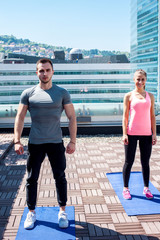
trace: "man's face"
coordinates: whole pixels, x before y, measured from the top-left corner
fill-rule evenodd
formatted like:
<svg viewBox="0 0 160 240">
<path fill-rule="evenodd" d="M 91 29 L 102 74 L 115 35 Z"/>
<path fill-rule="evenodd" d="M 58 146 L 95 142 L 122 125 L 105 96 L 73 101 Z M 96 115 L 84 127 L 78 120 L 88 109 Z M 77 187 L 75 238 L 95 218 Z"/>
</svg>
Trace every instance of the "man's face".
<svg viewBox="0 0 160 240">
<path fill-rule="evenodd" d="M 50 82 L 51 80 L 52 82 L 52 77 L 54 73 L 54 69 L 53 71 L 51 64 L 48 62 L 46 63 L 39 63 L 37 66 L 37 70 L 36 72 L 38 77 L 41 82 L 41 83 L 46 84 Z"/>
</svg>

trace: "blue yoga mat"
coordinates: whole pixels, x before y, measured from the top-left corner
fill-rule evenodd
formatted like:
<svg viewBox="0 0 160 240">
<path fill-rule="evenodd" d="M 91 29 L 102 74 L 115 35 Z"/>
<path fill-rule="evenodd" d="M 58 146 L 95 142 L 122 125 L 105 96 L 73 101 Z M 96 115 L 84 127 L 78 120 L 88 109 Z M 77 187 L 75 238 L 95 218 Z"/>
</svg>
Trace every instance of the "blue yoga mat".
<svg viewBox="0 0 160 240">
<path fill-rule="evenodd" d="M 59 228 L 58 223 L 58 217 L 59 207 L 37 207 L 36 210 L 36 218 L 35 227 L 31 230 L 25 230 L 24 227 L 24 222 L 26 218 L 27 212 L 28 214 L 28 208 L 25 208 L 24 211 L 19 227 L 16 238 L 16 240 L 45 240 L 43 239 L 50 240 L 54 240 L 52 239 L 59 240 L 74 240 L 76 239 L 75 234 L 75 219 L 74 208 L 73 206 L 70 206 L 66 207 L 66 213 L 67 213 L 70 225 L 67 229 L 63 229 Z"/>
<path fill-rule="evenodd" d="M 123 187 L 123 176 L 121 172 L 117 173 L 108 173 L 106 174 L 121 203 L 128 216 L 142 215 L 155 214 L 160 214 L 160 192 L 155 188 L 151 182 L 149 184 L 149 188 L 154 196 L 154 198 L 152 199 L 146 199 L 145 195 L 143 193 L 143 189 L 144 187 L 142 173 L 140 172 L 131 172 L 129 184 L 130 191 L 132 198 L 131 200 L 125 200 L 122 195 Z"/>
</svg>

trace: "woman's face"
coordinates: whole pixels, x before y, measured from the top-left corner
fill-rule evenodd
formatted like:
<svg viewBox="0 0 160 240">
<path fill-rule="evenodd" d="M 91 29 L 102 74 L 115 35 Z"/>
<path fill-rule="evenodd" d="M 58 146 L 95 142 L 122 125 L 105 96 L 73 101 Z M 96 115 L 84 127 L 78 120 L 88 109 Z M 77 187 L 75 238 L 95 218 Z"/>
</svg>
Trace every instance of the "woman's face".
<svg viewBox="0 0 160 240">
<path fill-rule="evenodd" d="M 136 72 L 134 75 L 134 77 L 135 87 L 139 89 L 144 89 L 146 81 L 146 76 L 143 74 L 139 72 Z"/>
</svg>

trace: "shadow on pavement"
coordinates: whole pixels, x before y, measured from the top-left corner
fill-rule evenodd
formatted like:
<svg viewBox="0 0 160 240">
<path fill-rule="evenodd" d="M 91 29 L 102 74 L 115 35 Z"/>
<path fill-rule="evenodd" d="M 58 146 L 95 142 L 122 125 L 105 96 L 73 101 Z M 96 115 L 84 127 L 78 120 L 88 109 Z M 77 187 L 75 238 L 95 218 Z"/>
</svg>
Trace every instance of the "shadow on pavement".
<svg viewBox="0 0 160 240">
<path fill-rule="evenodd" d="M 16 201 L 16 196 L 20 188 L 26 169 L 26 165 L 24 164 L 26 160 L 24 159 L 24 155 L 20 157 L 16 155 L 13 148 L 11 148 L 7 153 L 3 159 L 1 159 L 0 164 L 0 238 L 1 240 L 6 226 L 8 222 L 13 205 L 17 205 L 17 209 L 20 205 L 21 199 L 17 199 L 20 201 Z M 1 147 L 5 147 L 7 146 L 3 146 Z"/>
<path fill-rule="evenodd" d="M 110 224 L 111 223 L 106 223 L 102 224 L 105 225 L 107 226 L 102 227 L 97 226 L 97 225 L 85 222 L 76 221 L 75 223 L 76 227 L 76 237 L 79 239 L 83 238 L 82 239 L 86 237 L 87 240 L 129 240 L 127 239 L 134 240 L 159 240 L 159 237 L 154 236 L 150 235 L 132 234 L 122 234 L 119 232 L 113 230 L 108 228 L 107 225 Z M 127 232 L 127 229 L 126 230 Z"/>
</svg>

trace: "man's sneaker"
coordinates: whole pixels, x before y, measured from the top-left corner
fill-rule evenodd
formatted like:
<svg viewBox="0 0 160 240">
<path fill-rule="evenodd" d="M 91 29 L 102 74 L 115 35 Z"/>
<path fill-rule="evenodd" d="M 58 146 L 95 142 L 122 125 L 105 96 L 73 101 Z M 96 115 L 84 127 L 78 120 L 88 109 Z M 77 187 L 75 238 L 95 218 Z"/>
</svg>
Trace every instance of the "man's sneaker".
<svg viewBox="0 0 160 240">
<path fill-rule="evenodd" d="M 34 224 L 36 220 L 36 213 L 34 212 L 29 211 L 27 215 L 26 219 L 24 223 L 24 228 L 27 229 L 32 229 L 34 226 Z"/>
<path fill-rule="evenodd" d="M 59 227 L 62 228 L 67 228 L 69 226 L 69 222 L 67 218 L 67 213 L 66 215 L 65 211 L 60 211 L 58 215 Z"/>
<path fill-rule="evenodd" d="M 129 189 L 127 189 L 123 190 L 123 191 L 122 195 L 123 193 L 123 198 L 127 200 L 130 200 L 131 198 L 130 192 Z"/>
<path fill-rule="evenodd" d="M 153 196 L 149 189 L 147 188 L 146 187 L 143 191 L 143 195 L 144 193 L 147 199 L 152 199 L 153 197 Z"/>
</svg>

